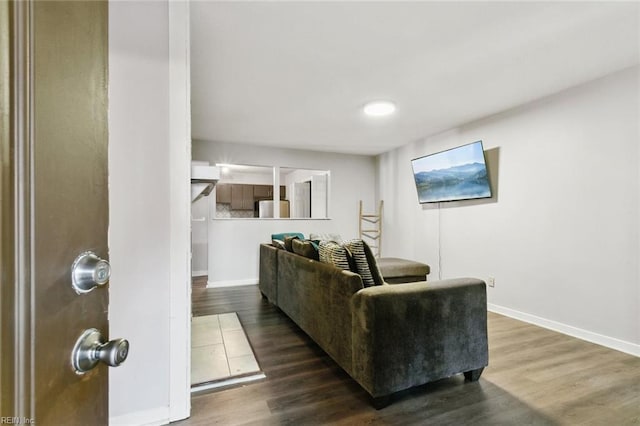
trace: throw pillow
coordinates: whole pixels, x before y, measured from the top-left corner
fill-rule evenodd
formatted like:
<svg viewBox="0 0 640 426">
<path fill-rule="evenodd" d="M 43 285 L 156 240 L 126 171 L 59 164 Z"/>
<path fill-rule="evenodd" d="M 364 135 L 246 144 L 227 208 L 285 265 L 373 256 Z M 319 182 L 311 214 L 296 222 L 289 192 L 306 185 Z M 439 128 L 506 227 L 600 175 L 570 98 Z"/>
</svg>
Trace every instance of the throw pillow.
<svg viewBox="0 0 640 426">
<path fill-rule="evenodd" d="M 292 244 L 293 252 L 304 257 L 315 260 L 319 260 L 319 254 L 318 250 L 311 241 L 297 239 L 293 239 Z"/>
<path fill-rule="evenodd" d="M 294 240 L 300 239 L 298 235 L 294 235 L 290 236 L 285 236 L 284 241 L 284 245 L 286 250 L 290 252 L 293 252 L 293 248 L 292 243 Z"/>
<path fill-rule="evenodd" d="M 333 241 L 320 241 L 319 248 L 319 261 L 330 264 L 347 271 L 351 271 L 349 259 L 349 255 L 346 248 Z"/>
<path fill-rule="evenodd" d="M 313 240 L 328 241 L 333 241 L 338 243 L 342 243 L 343 240 L 339 234 L 327 233 L 310 233 L 310 235 L 309 239 Z"/>
<path fill-rule="evenodd" d="M 276 239 L 272 239 L 272 246 L 273 246 L 279 249 L 285 249 L 284 241 Z"/>
<path fill-rule="evenodd" d="M 283 233 L 276 233 L 271 235 L 272 240 L 276 239 L 277 240 L 284 241 L 286 236 L 297 236 L 301 239 L 305 238 L 303 234 L 298 232 L 285 232 Z"/>
<path fill-rule="evenodd" d="M 384 284 L 384 279 L 377 262 L 375 255 L 367 243 L 363 240 L 363 244 L 370 272 L 376 285 L 380 285 Z"/>
<path fill-rule="evenodd" d="M 344 242 L 343 244 L 351 253 L 354 261 L 357 273 L 361 276 L 364 287 L 370 287 L 377 284 L 373 277 L 369 264 L 365 250 L 364 243 L 361 239 L 355 239 Z"/>
</svg>

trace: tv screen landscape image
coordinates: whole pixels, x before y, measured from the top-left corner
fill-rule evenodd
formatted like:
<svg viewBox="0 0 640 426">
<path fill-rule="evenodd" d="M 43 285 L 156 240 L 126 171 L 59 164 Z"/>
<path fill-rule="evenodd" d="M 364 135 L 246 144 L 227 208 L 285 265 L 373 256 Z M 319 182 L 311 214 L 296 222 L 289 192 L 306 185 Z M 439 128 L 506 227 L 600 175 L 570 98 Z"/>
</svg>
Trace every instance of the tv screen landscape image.
<svg viewBox="0 0 640 426">
<path fill-rule="evenodd" d="M 487 172 L 482 141 L 476 142 L 418 158 L 412 160 L 412 167 L 418 195 L 419 203 L 426 203 L 488 198 L 492 196 Z"/>
</svg>

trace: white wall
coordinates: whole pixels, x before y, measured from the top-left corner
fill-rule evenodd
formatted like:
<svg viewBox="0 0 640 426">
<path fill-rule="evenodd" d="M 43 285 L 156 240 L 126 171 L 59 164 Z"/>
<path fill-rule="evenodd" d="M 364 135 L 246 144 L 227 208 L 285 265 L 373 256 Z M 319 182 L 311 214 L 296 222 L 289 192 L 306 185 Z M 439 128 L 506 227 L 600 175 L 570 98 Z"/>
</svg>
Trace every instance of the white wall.
<svg viewBox="0 0 640 426">
<path fill-rule="evenodd" d="M 126 337 L 132 346 L 128 358 L 120 367 L 110 369 L 110 416 L 112 424 L 142 424 L 169 418 L 170 358 L 170 247 L 169 88 L 168 2 L 109 2 L 109 149 L 110 221 L 109 236 L 110 256 L 113 272 L 110 282 L 110 337 Z"/>
<path fill-rule="evenodd" d="M 320 175 L 324 175 L 327 171 L 321 170 L 298 169 L 289 173 L 281 180 L 281 184 L 288 185 L 295 183 L 311 181 L 312 176 Z"/>
<path fill-rule="evenodd" d="M 270 167 L 269 169 L 265 169 L 265 173 L 244 173 L 235 171 L 231 173 L 223 173 L 220 180 L 220 183 L 233 184 L 241 184 L 264 185 L 273 185 L 273 171 Z"/>
<path fill-rule="evenodd" d="M 288 232 L 303 232 L 307 237 L 310 232 L 326 232 L 339 233 L 345 238 L 356 238 L 358 231 L 358 204 L 361 198 L 368 209 L 374 209 L 375 185 L 375 158 L 367 156 L 335 154 L 300 150 L 271 148 L 251 145 L 194 141 L 192 147 L 193 160 L 209 161 L 213 164 L 220 163 L 260 165 L 277 165 L 285 167 L 330 170 L 329 209 L 329 220 L 291 219 L 219 219 L 209 221 L 209 283 L 213 285 L 252 283 L 257 282 L 259 265 L 259 243 L 270 242 L 271 233 Z"/>
<path fill-rule="evenodd" d="M 385 201 L 383 254 L 420 260 L 432 265 L 432 280 L 441 273 L 442 277 L 473 276 L 485 279 L 491 276 L 496 278 L 495 288 L 488 288 L 489 303 L 494 310 L 623 350 L 640 355 L 640 263 L 639 90 L 639 71 L 638 67 L 629 69 L 515 109 L 408 145 L 380 156 L 378 160 L 378 195 Z M 419 206 L 411 172 L 410 159 L 477 140 L 483 140 L 497 194 L 493 200 L 458 202 Z"/>
</svg>

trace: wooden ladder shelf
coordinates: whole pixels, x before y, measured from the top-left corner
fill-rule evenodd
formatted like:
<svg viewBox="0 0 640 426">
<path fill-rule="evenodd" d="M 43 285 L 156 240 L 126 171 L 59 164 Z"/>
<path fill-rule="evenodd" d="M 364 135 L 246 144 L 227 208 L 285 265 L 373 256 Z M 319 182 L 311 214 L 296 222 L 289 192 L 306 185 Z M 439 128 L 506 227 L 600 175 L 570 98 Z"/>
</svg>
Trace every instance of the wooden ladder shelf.
<svg viewBox="0 0 640 426">
<path fill-rule="evenodd" d="M 363 214 L 363 203 L 360 199 L 359 206 L 359 238 L 365 240 L 372 250 L 377 259 L 381 254 L 382 228 L 382 220 L 383 203 L 382 199 L 379 203 L 378 209 L 376 214 Z"/>
</svg>

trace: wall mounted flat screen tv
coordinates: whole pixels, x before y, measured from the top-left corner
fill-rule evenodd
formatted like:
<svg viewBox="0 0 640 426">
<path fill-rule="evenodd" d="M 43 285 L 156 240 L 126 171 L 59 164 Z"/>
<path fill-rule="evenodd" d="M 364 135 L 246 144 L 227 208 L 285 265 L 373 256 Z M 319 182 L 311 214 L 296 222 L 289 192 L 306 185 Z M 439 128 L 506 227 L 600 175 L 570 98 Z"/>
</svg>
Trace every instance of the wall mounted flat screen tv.
<svg viewBox="0 0 640 426">
<path fill-rule="evenodd" d="M 492 196 L 486 167 L 482 141 L 472 143 L 412 160 L 412 166 L 418 197 L 420 203 L 427 203 L 462 200 L 488 198 Z"/>
</svg>

